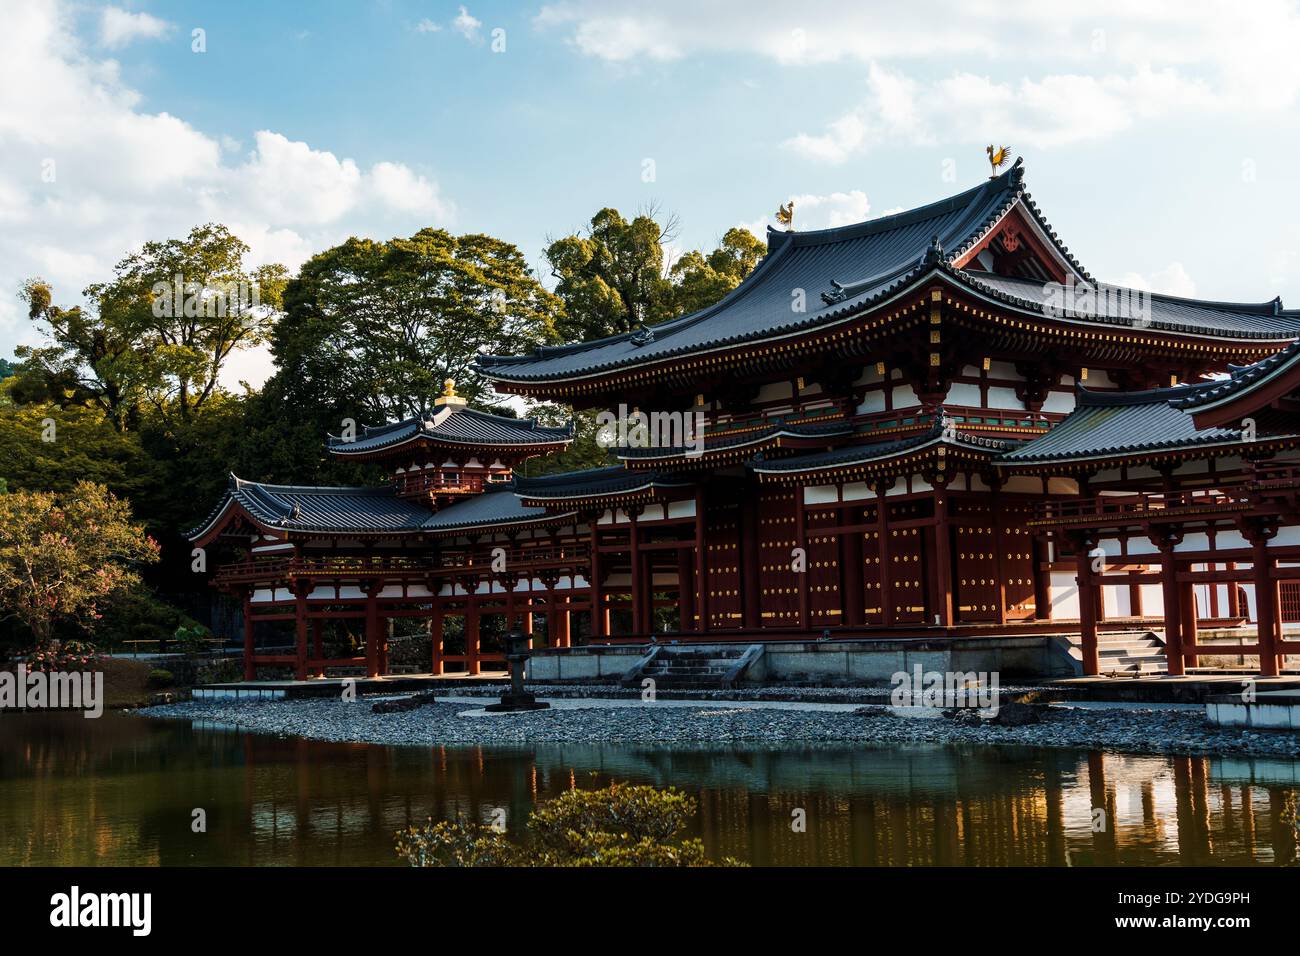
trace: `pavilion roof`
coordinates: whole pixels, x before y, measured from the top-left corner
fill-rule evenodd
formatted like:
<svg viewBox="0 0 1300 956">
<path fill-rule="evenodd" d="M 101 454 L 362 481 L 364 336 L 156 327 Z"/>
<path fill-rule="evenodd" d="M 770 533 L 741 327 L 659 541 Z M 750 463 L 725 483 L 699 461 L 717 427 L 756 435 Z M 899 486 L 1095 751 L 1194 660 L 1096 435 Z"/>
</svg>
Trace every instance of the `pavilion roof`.
<svg viewBox="0 0 1300 956">
<path fill-rule="evenodd" d="M 361 435 L 350 441 L 334 435 L 328 436 L 327 449 L 335 455 L 360 455 L 393 449 L 410 442 L 422 440 L 441 445 L 468 446 L 480 449 L 563 445 L 573 441 L 573 422 L 559 428 L 542 426 L 535 418 L 512 418 L 461 406 L 440 406 L 430 418 L 414 417 L 392 424 L 364 427 Z"/>
<path fill-rule="evenodd" d="M 622 464 L 604 467 L 532 477 L 516 475 L 514 479 L 515 493 L 526 502 L 561 502 L 654 494 L 658 489 L 690 487 L 695 483 L 691 480 L 664 475 L 652 470 L 628 470 Z"/>
<path fill-rule="evenodd" d="M 501 387 L 573 383 L 760 341 L 773 341 L 832 326 L 897 298 L 935 277 L 1004 307 L 1085 327 L 1130 326 L 1218 340 L 1288 340 L 1300 335 L 1300 313 L 1283 311 L 1279 301 L 1241 304 L 1150 295 L 1150 317 L 1115 315 L 1107 309 L 1077 317 L 1052 314 L 1046 301 L 1045 283 L 1037 279 L 1005 277 L 985 271 L 976 258 L 965 268 L 957 267 L 1012 210 L 1018 209 L 1067 280 L 1091 285 L 1095 282 L 1058 239 L 1024 188 L 1023 167 L 1018 160 L 1011 170 L 957 196 L 899 214 L 825 230 L 794 232 L 768 231 L 769 253 L 736 289 L 707 309 L 631 332 L 582 343 L 537 348 L 532 355 L 480 356 L 476 367 Z M 807 312 L 792 309 L 792 292 L 805 290 Z M 1109 287 L 1132 297 L 1140 293 Z"/>
<path fill-rule="evenodd" d="M 1244 398 L 1275 382 L 1288 378 L 1300 378 L 1300 338 L 1285 349 L 1252 364 L 1231 366 L 1227 377 L 1204 383 L 1199 387 L 1172 401 L 1175 406 L 1197 416 L 1226 403 Z"/>
<path fill-rule="evenodd" d="M 1181 401 L 1194 397 L 1215 383 L 1196 383 L 1165 388 L 1133 392 L 1108 392 L 1079 388 L 1075 410 L 1046 434 L 1000 456 L 997 460 L 998 465 L 1081 462 L 1128 456 L 1237 444 L 1243 439 L 1239 430 L 1222 428 L 1198 429 L 1191 415 L 1178 406 Z"/>
</svg>

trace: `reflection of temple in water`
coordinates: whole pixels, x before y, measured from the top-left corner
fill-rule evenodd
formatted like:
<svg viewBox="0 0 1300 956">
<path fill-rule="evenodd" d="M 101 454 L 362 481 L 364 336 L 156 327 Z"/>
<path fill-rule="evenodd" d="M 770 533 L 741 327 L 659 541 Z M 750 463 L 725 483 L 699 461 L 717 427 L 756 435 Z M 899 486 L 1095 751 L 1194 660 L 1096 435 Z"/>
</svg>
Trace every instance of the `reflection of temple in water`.
<svg viewBox="0 0 1300 956">
<path fill-rule="evenodd" d="M 1295 817 L 1300 761 L 1144 756 L 1063 751 L 924 746 L 884 749 L 836 746 L 725 751 L 642 746 L 542 745 L 532 749 L 389 748 L 252 735 L 126 718 L 87 722 L 9 719 L 0 741 L 0 864 L 392 864 L 394 831 L 433 818 L 489 819 L 499 807 L 517 832 L 534 803 L 573 787 L 596 787 L 611 780 L 679 787 L 700 799 L 696 831 L 710 851 L 765 865 L 1009 865 L 1288 864 L 1297 862 Z M 206 808 L 208 833 L 191 833 L 191 811 Z M 792 812 L 805 810 L 807 832 L 792 831 Z"/>
</svg>

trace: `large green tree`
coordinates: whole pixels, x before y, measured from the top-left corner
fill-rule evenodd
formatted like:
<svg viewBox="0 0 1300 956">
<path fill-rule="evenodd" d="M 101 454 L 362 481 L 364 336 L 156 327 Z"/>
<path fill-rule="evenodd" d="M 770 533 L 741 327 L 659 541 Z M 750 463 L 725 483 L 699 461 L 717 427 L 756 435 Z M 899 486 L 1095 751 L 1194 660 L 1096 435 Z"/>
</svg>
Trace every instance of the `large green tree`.
<svg viewBox="0 0 1300 956">
<path fill-rule="evenodd" d="M 116 264 L 111 280 L 90 285 L 83 292 L 85 306 L 62 307 L 54 304 L 52 288 L 39 278 L 28 281 L 23 290 L 31 318 L 43 326 L 48 342 L 38 347 L 18 347 L 23 382 L 18 393 L 25 401 L 39 397 L 65 401 L 92 401 L 101 407 L 118 430 L 126 430 L 143 402 L 162 414 L 189 421 L 220 390 L 219 377 L 231 353 L 263 342 L 278 312 L 286 276 L 284 267 L 272 264 L 252 268 L 245 264 L 249 248 L 221 224 L 197 225 L 185 238 L 149 242 Z"/>
<path fill-rule="evenodd" d="M 677 220 L 651 207 L 629 220 L 610 207 L 597 212 L 584 233 L 566 236 L 548 243 L 545 254 L 566 312 L 557 326 L 564 341 L 587 341 L 632 330 L 707 307 L 734 289 L 766 253 L 766 245 L 743 228 L 731 228 L 713 252 L 690 251 L 672 264 L 666 258 L 665 247 L 677 233 Z"/>
<path fill-rule="evenodd" d="M 285 291 L 286 314 L 271 339 L 278 371 L 266 389 L 294 408 L 323 409 L 335 431 L 342 416 L 362 422 L 381 422 L 430 412 L 446 378 L 455 380 L 459 394 L 482 401 L 490 398 L 490 386 L 471 366 L 480 352 L 523 352 L 553 338 L 562 303 L 539 283 L 516 246 L 482 234 L 455 236 L 444 230 L 427 228 L 410 237 L 383 242 L 353 238 L 310 259 Z"/>
</svg>

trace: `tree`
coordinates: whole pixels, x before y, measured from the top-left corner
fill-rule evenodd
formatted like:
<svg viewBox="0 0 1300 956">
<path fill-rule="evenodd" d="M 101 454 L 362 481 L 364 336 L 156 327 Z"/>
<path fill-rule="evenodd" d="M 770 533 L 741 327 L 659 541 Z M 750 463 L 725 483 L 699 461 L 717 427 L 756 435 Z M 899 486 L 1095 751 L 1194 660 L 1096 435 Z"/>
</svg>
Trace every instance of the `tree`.
<svg viewBox="0 0 1300 956">
<path fill-rule="evenodd" d="M 699 251 L 692 251 L 686 254 L 672 266 L 671 275 L 674 281 L 674 305 L 676 314 L 688 314 L 706 308 L 715 303 L 738 286 L 766 253 L 767 246 L 746 228 L 734 227 L 725 233 L 717 249 L 707 255 Z"/>
<path fill-rule="evenodd" d="M 112 281 L 92 284 L 83 291 L 88 306 L 65 308 L 54 305 L 51 287 L 40 279 L 31 279 L 22 290 L 32 319 L 45 323 L 49 344 L 16 349 L 25 377 L 43 387 L 46 398 L 95 401 L 120 431 L 141 402 L 146 400 L 162 413 L 188 420 L 219 390 L 219 376 L 232 352 L 263 342 L 279 309 L 287 272 L 280 265 L 244 266 L 249 248 L 223 225 L 209 224 L 194 227 L 186 238 L 148 243 L 116 264 Z"/>
<path fill-rule="evenodd" d="M 408 238 L 382 242 L 353 238 L 310 259 L 286 289 L 286 313 L 271 340 L 278 371 L 265 390 L 279 394 L 287 409 L 309 409 L 336 431 L 343 416 L 368 424 L 430 413 L 445 379 L 452 378 L 463 396 L 482 400 L 490 395 L 490 386 L 471 366 L 480 352 L 523 352 L 553 338 L 561 301 L 542 287 L 515 246 L 486 235 L 454 236 L 443 230 L 427 228 Z"/>
<path fill-rule="evenodd" d="M 706 308 L 721 299 L 744 279 L 766 252 L 766 244 L 739 226 L 728 230 L 713 252 L 692 251 L 668 265 L 663 247 L 675 236 L 679 224 L 673 216 L 660 222 L 653 207 L 628 222 L 616 209 L 604 208 L 593 217 L 585 235 L 575 234 L 550 242 L 545 253 L 557 283 L 556 292 L 564 302 L 565 312 L 557 327 L 564 341 L 588 341 L 629 331 Z"/>
<path fill-rule="evenodd" d="M 41 644 L 51 639 L 57 626 L 70 623 L 92 630 L 100 601 L 139 582 L 133 566 L 157 560 L 158 548 L 132 520 L 127 503 L 114 497 L 101 485 L 81 481 L 68 493 L 59 495 L 49 492 L 13 491 L 0 496 L 0 618 L 17 620 Z"/>
<path fill-rule="evenodd" d="M 564 302 L 565 312 L 557 328 L 564 341 L 586 341 L 633 330 L 640 325 L 656 323 L 674 315 L 673 290 L 665 266 L 664 245 L 674 237 L 677 225 L 672 216 L 660 224 L 652 208 L 627 221 L 616 209 L 604 208 L 593 216 L 585 235 L 572 234 L 549 243 L 545 254 L 557 283 L 556 292 Z"/>
<path fill-rule="evenodd" d="M 615 784 L 598 791 L 571 790 L 531 811 L 525 841 L 514 844 L 504 834 L 481 824 L 443 821 L 398 832 L 397 852 L 413 866 L 652 866 L 689 867 L 712 866 L 699 839 L 683 839 L 681 834 L 698 809 L 695 799 L 672 788 L 661 790 L 647 786 Z M 737 861 L 725 857 L 720 865 L 737 867 Z"/>
</svg>

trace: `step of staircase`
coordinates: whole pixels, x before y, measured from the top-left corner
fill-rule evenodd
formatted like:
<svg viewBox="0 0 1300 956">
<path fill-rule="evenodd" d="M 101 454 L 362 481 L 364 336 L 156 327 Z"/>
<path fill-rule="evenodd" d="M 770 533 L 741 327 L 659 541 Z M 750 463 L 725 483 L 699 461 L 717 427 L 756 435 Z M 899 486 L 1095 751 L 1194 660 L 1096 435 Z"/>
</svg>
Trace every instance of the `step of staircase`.
<svg viewBox="0 0 1300 956">
<path fill-rule="evenodd" d="M 632 685 L 648 678 L 653 680 L 657 687 L 724 688 L 743 657 L 751 651 L 749 647 L 742 645 L 737 647 L 715 648 L 702 648 L 666 646 L 659 647 L 655 657 L 634 674 L 625 677 L 624 684 Z"/>
</svg>

